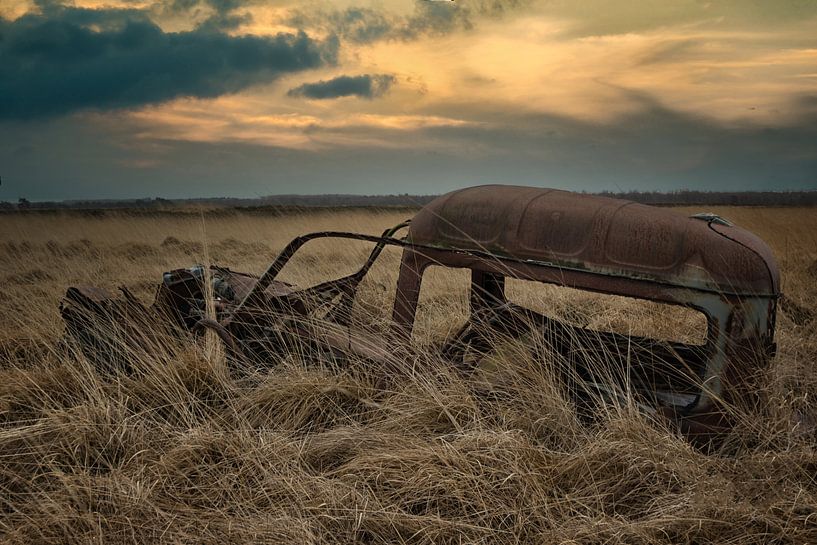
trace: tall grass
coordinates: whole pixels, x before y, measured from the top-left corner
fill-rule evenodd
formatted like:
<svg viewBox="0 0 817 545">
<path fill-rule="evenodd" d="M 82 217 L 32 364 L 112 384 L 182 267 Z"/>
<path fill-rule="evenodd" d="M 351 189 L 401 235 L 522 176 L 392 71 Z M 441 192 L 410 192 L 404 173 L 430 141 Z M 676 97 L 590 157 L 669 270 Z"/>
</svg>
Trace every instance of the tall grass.
<svg viewBox="0 0 817 545">
<path fill-rule="evenodd" d="M 148 303 L 163 270 L 209 260 L 240 270 L 259 272 L 292 235 L 328 228 L 377 233 L 405 214 L 356 212 L 266 218 L 239 215 L 206 219 L 163 216 L 155 221 L 123 215 L 0 215 L 0 538 L 9 543 L 345 543 L 817 543 L 817 409 L 813 401 L 817 392 L 817 324 L 797 325 L 782 312 L 778 329 L 779 353 L 762 379 L 768 405 L 743 417 L 720 451 L 705 455 L 637 408 L 624 392 L 591 420 L 580 418 L 562 384 L 567 368 L 543 340 L 532 344 L 506 343 L 490 367 L 466 376 L 440 360 L 434 349 L 465 320 L 463 275 L 439 275 L 421 301 L 422 321 L 411 357 L 396 355 L 386 368 L 352 360 L 348 365 L 310 364 L 295 354 L 269 369 L 238 377 L 225 371 L 224 353 L 189 339 L 161 335 L 152 350 L 124 347 L 133 372 L 101 375 L 81 352 L 62 342 L 57 304 L 67 284 L 126 285 Z M 810 209 L 756 209 L 716 210 L 758 233 L 774 247 L 782 267 L 785 293 L 805 309 L 816 309 L 815 279 L 807 271 L 817 258 L 817 215 Z M 635 320 L 660 326 L 660 316 L 558 290 L 527 291 L 524 296 L 569 320 L 623 327 Z M 382 332 L 390 312 L 399 255 L 388 250 L 364 283 L 354 313 L 355 328 Z M 366 249 L 326 245 L 304 255 L 285 272 L 289 280 L 305 286 L 353 267 Z"/>
</svg>

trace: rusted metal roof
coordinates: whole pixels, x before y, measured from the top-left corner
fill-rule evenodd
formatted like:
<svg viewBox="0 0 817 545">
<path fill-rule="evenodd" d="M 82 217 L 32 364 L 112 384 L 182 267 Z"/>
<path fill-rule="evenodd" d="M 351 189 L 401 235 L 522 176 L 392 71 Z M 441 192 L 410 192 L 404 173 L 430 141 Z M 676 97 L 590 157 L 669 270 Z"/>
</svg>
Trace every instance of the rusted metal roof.
<svg viewBox="0 0 817 545">
<path fill-rule="evenodd" d="M 578 194 L 560 190 L 498 185 L 485 185 L 459 190 L 441 196 L 424 207 L 412 220 L 408 240 L 412 243 L 447 249 L 476 250 L 561 268 L 576 269 L 600 274 L 648 280 L 672 285 L 739 295 L 776 296 L 779 291 L 779 273 L 772 252 L 764 242 L 746 230 L 719 222 L 691 218 L 671 209 L 653 207 L 619 199 Z"/>
</svg>

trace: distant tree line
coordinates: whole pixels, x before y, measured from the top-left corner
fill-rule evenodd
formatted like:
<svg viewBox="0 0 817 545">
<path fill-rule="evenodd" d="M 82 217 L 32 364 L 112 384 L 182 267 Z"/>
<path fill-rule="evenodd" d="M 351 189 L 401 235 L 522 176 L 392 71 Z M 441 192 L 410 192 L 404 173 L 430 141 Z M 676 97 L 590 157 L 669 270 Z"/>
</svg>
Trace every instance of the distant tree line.
<svg viewBox="0 0 817 545">
<path fill-rule="evenodd" d="M 122 209 L 164 210 L 193 205 L 202 205 L 219 208 L 324 207 L 419 207 L 433 200 L 438 195 L 413 195 L 407 194 L 385 195 L 351 195 L 347 194 L 293 195 L 274 195 L 248 199 L 240 198 L 215 198 L 171 199 L 155 198 L 120 200 L 80 200 L 31 202 L 22 197 L 17 203 L 0 201 L 0 211 L 77 209 L 82 210 Z M 637 191 L 589 193 L 597 195 L 620 198 L 653 205 L 723 205 L 746 206 L 817 206 L 817 190 L 805 191 L 719 192 L 681 190 L 670 192 L 651 192 Z"/>
<path fill-rule="evenodd" d="M 726 192 L 682 190 L 671 192 L 643 192 L 639 191 L 619 192 L 603 192 L 597 194 L 606 196 L 619 198 L 652 205 L 723 205 L 746 206 L 814 206 L 817 202 L 817 191 L 800 191 Z"/>
<path fill-rule="evenodd" d="M 329 206 L 333 207 L 340 206 L 396 206 L 403 207 L 422 206 L 437 197 L 439 195 L 410 195 L 406 193 L 394 195 L 360 195 L 338 194 L 312 195 L 273 195 L 259 198 L 257 203 L 266 206 Z"/>
</svg>

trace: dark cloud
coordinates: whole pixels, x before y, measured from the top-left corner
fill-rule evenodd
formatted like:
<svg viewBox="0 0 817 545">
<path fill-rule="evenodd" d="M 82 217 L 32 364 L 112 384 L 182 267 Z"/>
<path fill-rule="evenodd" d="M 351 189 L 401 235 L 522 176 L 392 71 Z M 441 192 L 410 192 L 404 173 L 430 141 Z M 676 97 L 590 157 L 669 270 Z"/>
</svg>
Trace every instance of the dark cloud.
<svg viewBox="0 0 817 545">
<path fill-rule="evenodd" d="M 135 10 L 87 10 L 50 6 L 40 14 L 30 14 L 13 21 L 0 20 L 0 119 L 26 119 L 56 116 L 87 108 L 107 110 L 142 106 L 184 96 L 206 98 L 239 91 L 251 85 L 271 81 L 280 75 L 318 67 L 335 61 L 338 45 L 336 40 L 316 41 L 302 32 L 295 34 L 279 34 L 273 37 L 231 36 L 205 26 L 188 32 L 165 33 L 143 13 Z"/>
<path fill-rule="evenodd" d="M 802 111 L 817 117 L 817 94 L 813 95 L 805 95 L 800 97 L 796 99 L 795 103 L 798 109 Z"/>
<path fill-rule="evenodd" d="M 352 7 L 345 10 L 331 12 L 327 14 L 307 15 L 301 13 L 296 15 L 293 21 L 296 25 L 303 23 L 325 26 L 343 38 L 358 43 L 368 43 L 388 38 L 393 35 L 395 26 L 399 24 L 393 15 L 367 8 Z M 325 20 L 320 19 L 325 16 Z"/>
<path fill-rule="evenodd" d="M 793 101 L 792 107 L 799 113 L 787 122 L 774 125 L 746 121 L 723 124 L 714 119 L 671 109 L 647 94 L 634 92 L 629 96 L 638 106 L 633 112 L 610 123 L 596 123 L 550 114 L 537 114 L 485 108 L 477 113 L 472 106 L 457 107 L 450 104 L 445 110 L 446 114 L 465 119 L 477 119 L 482 122 L 461 126 L 426 128 L 427 137 L 438 142 L 457 142 L 459 147 L 476 155 L 496 158 L 488 162 L 499 165 L 506 156 L 507 175 L 500 178 L 509 182 L 547 179 L 581 189 L 597 188 L 671 191 L 681 189 L 741 191 L 761 190 L 817 189 L 817 109 L 809 109 L 807 97 Z"/>
<path fill-rule="evenodd" d="M 459 29 L 468 30 L 473 28 L 473 11 L 466 5 L 460 3 L 442 2 L 432 2 L 421 0 L 415 6 L 415 11 L 413 15 L 407 18 L 402 26 L 396 29 L 397 36 L 404 39 L 413 39 L 421 35 L 446 34 Z"/>
<path fill-rule="evenodd" d="M 239 9 L 246 6 L 248 2 L 244 0 L 173 0 L 169 2 L 159 2 L 152 8 L 160 15 L 170 15 L 191 17 L 195 18 L 206 10 L 210 13 L 199 25 L 199 29 L 215 31 L 233 30 L 241 26 L 252 22 L 252 16 L 248 13 L 236 13 Z"/>
<path fill-rule="evenodd" d="M 312 83 L 307 83 L 289 90 L 287 95 L 312 99 L 330 99 L 351 96 L 369 99 L 381 96 L 389 90 L 397 79 L 393 75 L 383 74 L 367 74 L 356 76 L 341 76 L 328 80 L 323 80 Z"/>
<path fill-rule="evenodd" d="M 529 4 L 529 0 L 462 0 L 454 2 L 415 0 L 414 11 L 408 15 L 399 15 L 385 11 L 362 7 L 350 7 L 343 10 L 299 12 L 291 18 L 290 24 L 299 27 L 311 27 L 316 26 L 333 33 L 348 41 L 358 43 L 369 43 L 381 40 L 413 40 L 425 36 L 441 35 L 460 30 L 471 30 L 478 18 L 498 18 L 515 9 Z"/>
</svg>

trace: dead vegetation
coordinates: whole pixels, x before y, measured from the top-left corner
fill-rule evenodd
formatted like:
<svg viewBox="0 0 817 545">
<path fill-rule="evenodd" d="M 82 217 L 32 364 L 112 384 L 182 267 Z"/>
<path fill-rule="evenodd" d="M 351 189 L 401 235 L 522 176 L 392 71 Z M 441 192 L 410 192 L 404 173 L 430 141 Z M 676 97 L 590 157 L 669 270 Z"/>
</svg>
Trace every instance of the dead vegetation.
<svg viewBox="0 0 817 545">
<path fill-rule="evenodd" d="M 395 361 L 394 373 L 384 381 L 383 369 L 307 365 L 291 356 L 271 370 L 236 379 L 227 371 L 222 354 L 207 343 L 166 338 L 157 354 L 132 354 L 133 374 L 102 378 L 82 355 L 60 343 L 61 326 L 56 306 L 66 284 L 95 283 L 113 289 L 122 283 L 148 301 L 161 271 L 211 258 L 233 268 L 260 271 L 292 235 L 334 227 L 376 234 L 406 214 L 353 212 L 270 219 L 254 216 L 195 218 L 103 216 L 0 217 L 0 278 L 4 279 L 0 321 L 0 537 L 8 543 L 180 543 L 817 543 L 817 371 L 817 323 L 782 307 L 778 328 L 779 352 L 763 381 L 767 404 L 757 413 L 747 413 L 720 451 L 705 455 L 624 401 L 608 406 L 596 421 L 582 420 L 562 392 L 545 345 L 532 353 L 509 349 L 501 353 L 501 386 L 486 397 L 482 381 L 461 377 L 435 359 L 431 349 L 410 361 Z M 783 274 L 783 290 L 795 307 L 813 313 L 817 299 L 810 268 L 817 258 L 817 214 L 811 209 L 734 208 L 715 211 L 758 233 L 775 248 Z M 462 282 L 454 275 L 439 279 L 421 305 L 426 321 L 415 341 L 433 346 L 433 335 L 454 330 L 464 319 Z M 636 319 L 660 327 L 661 319 L 550 289 L 543 301 L 574 322 L 613 325 Z M 355 311 L 363 327 L 381 327 L 393 296 L 397 257 L 387 253 L 361 288 L 361 301 Z M 356 251 L 327 247 L 295 264 L 287 279 L 306 285 L 335 274 Z"/>
</svg>

